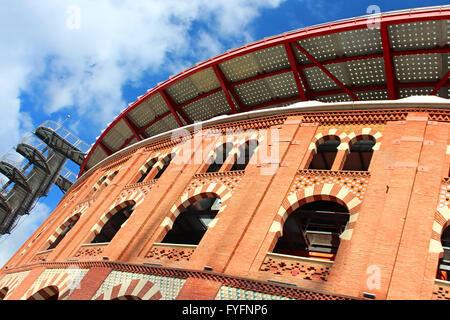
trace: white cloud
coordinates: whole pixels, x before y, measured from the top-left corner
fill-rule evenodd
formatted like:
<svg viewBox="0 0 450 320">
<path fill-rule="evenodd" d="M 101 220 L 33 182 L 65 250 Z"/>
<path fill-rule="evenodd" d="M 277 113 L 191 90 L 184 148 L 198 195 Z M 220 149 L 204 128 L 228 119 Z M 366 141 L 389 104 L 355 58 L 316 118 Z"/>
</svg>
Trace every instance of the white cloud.
<svg viewBox="0 0 450 320">
<path fill-rule="evenodd" d="M 123 85 L 131 83 L 142 84 L 144 74 L 161 74 L 180 71 L 199 61 L 220 53 L 231 45 L 237 46 L 252 40 L 251 32 L 246 27 L 266 8 L 276 8 L 283 0 L 130 0 L 50 0 L 44 1 L 18 0 L 9 2 L 0 11 L 0 75 L 0 111 L 2 118 L 0 125 L 0 156 L 6 153 L 25 134 L 34 129 L 33 122 L 40 121 L 53 117 L 60 118 L 70 113 L 72 117 L 69 125 L 76 133 L 85 130 L 88 126 L 98 134 L 126 105 L 122 95 Z M 43 220 L 50 210 L 46 205 L 40 204 L 8 238 L 0 238 L 3 245 L 0 255 L 0 265 L 24 242 Z M 22 98 L 25 92 L 33 104 L 27 106 Z M 156 83 L 145 83 L 149 89 Z M 41 120 L 34 120 L 37 115 Z"/>
<path fill-rule="evenodd" d="M 49 214 L 51 210 L 45 203 L 38 202 L 36 206 L 29 215 L 24 216 L 19 219 L 16 227 L 10 235 L 5 235 L 0 238 L 0 244 L 2 248 L 0 251 L 0 266 L 3 266 L 12 256 L 25 242 L 35 231 L 45 219 Z"/>
<path fill-rule="evenodd" d="M 28 106 L 22 105 L 19 96 L 21 92 L 31 92 L 39 107 L 48 115 L 57 111 L 66 110 L 92 121 L 100 129 L 124 108 L 126 104 L 122 97 L 122 88 L 125 83 L 140 81 L 143 71 L 157 73 L 162 70 L 173 70 L 173 66 L 189 66 L 198 61 L 186 61 L 186 53 L 204 58 L 220 53 L 223 48 L 222 41 L 231 41 L 239 45 L 252 38 L 246 27 L 259 13 L 262 8 L 274 8 L 283 0 L 251 0 L 247 1 L 233 0 L 192 0 L 188 1 L 172 0 L 125 0 L 121 1 L 115 0 L 50 0 L 46 1 L 20 0 L 9 3 L 0 12 L 0 37 L 2 45 L 0 52 L 0 72 L 9 76 L 0 80 L 0 112 L 6 113 L 7 125 L 0 127 L 0 137 L 12 131 L 11 143 L 0 142 L 0 152 L 17 141 L 26 116 Z M 148 83 L 151 88 L 155 83 Z"/>
</svg>

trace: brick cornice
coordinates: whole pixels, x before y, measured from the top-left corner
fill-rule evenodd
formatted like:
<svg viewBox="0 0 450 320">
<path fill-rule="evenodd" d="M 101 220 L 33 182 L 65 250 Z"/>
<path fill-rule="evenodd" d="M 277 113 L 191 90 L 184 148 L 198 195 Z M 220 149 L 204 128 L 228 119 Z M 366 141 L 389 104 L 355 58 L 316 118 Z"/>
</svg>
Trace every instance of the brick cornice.
<svg viewBox="0 0 450 320">
<path fill-rule="evenodd" d="M 107 268 L 116 271 L 145 274 L 175 278 L 186 279 L 190 278 L 205 279 L 218 282 L 226 286 L 273 295 L 277 295 L 294 299 L 303 300 L 356 300 L 360 298 L 335 294 L 319 290 L 312 290 L 294 286 L 268 282 L 207 271 L 203 271 L 173 268 L 158 266 L 108 261 L 68 261 L 66 262 L 38 262 L 7 270 L 3 269 L 3 274 L 8 274 L 31 270 L 38 268 L 57 269 L 65 269 L 69 267 L 77 266 L 81 269 L 102 268 Z"/>
</svg>

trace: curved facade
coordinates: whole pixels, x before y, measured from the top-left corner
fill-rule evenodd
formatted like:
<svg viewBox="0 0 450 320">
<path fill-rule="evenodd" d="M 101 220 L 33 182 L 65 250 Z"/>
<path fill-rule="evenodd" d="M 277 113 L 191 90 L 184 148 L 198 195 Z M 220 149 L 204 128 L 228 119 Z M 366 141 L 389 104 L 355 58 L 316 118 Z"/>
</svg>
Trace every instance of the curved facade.
<svg viewBox="0 0 450 320">
<path fill-rule="evenodd" d="M 449 299 L 450 241 L 449 179 L 450 159 L 449 137 L 450 101 L 442 98 L 413 96 L 405 99 L 338 102 L 300 102 L 288 106 L 263 103 L 218 117 L 214 112 L 203 119 L 190 118 L 192 124 L 181 122 L 179 128 L 168 127 L 145 137 L 140 134 L 164 118 L 158 115 L 150 121 L 139 101 L 128 109 L 102 133 L 85 161 L 81 175 L 48 218 L 0 271 L 0 298 L 8 300 L 23 299 L 170 299 Z M 430 28 L 430 24 L 440 26 L 437 38 L 442 39 L 447 9 L 410 11 L 409 17 L 399 13 L 383 15 L 381 22 L 382 61 L 387 62 L 385 33 L 388 28 L 391 41 L 396 39 L 394 29 L 403 30 L 401 24 L 409 23 L 409 28 Z M 433 92 L 447 92 L 448 71 L 441 69 L 437 79 L 426 79 L 426 85 L 400 83 L 398 68 L 395 82 L 389 77 L 381 79 L 389 97 L 398 98 L 401 86 L 431 88 Z M 349 33 L 356 24 L 367 32 L 367 17 L 312 29 L 311 34 L 325 36 L 323 29 Z M 230 78 L 223 79 L 218 71 L 219 87 L 198 96 L 194 103 L 221 91 L 226 100 L 236 102 L 230 92 Z M 274 38 L 224 55 L 230 57 L 243 50 L 248 55 L 284 39 L 308 32 L 304 31 Z M 160 84 L 145 100 L 151 100 L 155 91 L 169 107 L 177 112 L 183 108 L 173 108 L 175 91 Z M 311 62 L 351 98 L 354 89 L 321 69 L 324 59 L 316 53 Z M 195 67 L 172 79 L 168 83 L 189 79 L 206 85 L 210 81 L 193 72 Z M 448 46 L 437 49 L 421 48 L 417 55 L 436 54 L 446 59 Z M 295 61 L 287 71 L 301 88 L 302 81 Z M 242 85 L 285 73 L 275 70 L 269 75 L 260 74 L 257 79 L 240 79 Z M 370 51 L 367 42 L 357 55 L 339 63 L 361 60 L 360 53 Z M 103 157 L 94 156 L 98 148 L 111 151 Z M 218 70 L 213 60 L 199 65 Z M 284 49 L 302 48 L 301 39 Z M 144 119 L 140 130 L 130 119 Z M 211 109 L 195 106 L 195 112 L 206 112 Z M 132 132 L 132 137 L 121 134 L 123 127 Z M 310 80 L 325 83 L 323 79 L 311 76 Z M 118 148 L 107 147 L 112 140 Z M 255 96 L 263 91 L 255 89 Z"/>
</svg>

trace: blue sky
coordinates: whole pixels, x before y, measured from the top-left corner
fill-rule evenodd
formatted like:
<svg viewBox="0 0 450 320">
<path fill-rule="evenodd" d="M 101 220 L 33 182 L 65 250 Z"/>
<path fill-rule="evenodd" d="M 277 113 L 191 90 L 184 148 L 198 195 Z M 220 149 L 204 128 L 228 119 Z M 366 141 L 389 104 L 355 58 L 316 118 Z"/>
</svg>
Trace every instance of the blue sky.
<svg viewBox="0 0 450 320">
<path fill-rule="evenodd" d="M 386 11 L 445 4 L 438 1 L 378 1 L 272 0 L 83 0 L 22 0 L 4 1 L 0 14 L 0 109 L 2 113 L 0 132 L 0 156 L 8 152 L 27 134 L 47 119 L 60 121 L 70 114 L 71 118 L 66 122 L 67 126 L 90 145 L 105 127 L 130 103 L 160 82 L 199 62 L 244 44 L 288 31 L 335 20 L 364 15 L 370 5 L 378 5 L 382 12 Z M 18 226 L 11 235 L 0 238 L 0 265 L 4 264 L 35 230 L 55 207 L 63 194 L 55 186 L 47 198 L 42 199 L 31 214 L 22 218 Z M 78 173 L 78 168 L 72 164 L 68 166 Z"/>
</svg>

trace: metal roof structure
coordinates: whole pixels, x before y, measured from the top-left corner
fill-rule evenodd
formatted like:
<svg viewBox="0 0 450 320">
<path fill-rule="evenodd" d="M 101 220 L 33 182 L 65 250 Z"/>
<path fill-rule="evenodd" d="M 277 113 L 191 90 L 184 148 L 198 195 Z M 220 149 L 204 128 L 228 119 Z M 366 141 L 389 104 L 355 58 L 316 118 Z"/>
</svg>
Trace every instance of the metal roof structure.
<svg viewBox="0 0 450 320">
<path fill-rule="evenodd" d="M 450 24 L 450 5 L 397 11 L 342 20 L 301 29 L 265 39 L 227 52 L 198 64 L 159 84 L 132 103 L 105 129 L 92 146 L 80 169 L 80 175 L 114 153 L 137 142 L 170 130 L 221 115 L 228 115 L 260 109 L 286 106 L 299 101 L 315 100 L 325 102 L 392 100 L 419 95 L 434 95 L 445 98 L 449 98 L 450 82 L 449 56 Z"/>
</svg>

